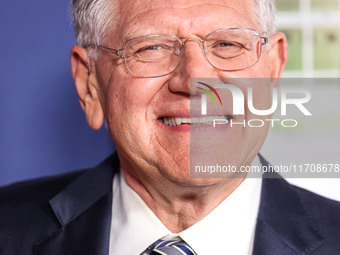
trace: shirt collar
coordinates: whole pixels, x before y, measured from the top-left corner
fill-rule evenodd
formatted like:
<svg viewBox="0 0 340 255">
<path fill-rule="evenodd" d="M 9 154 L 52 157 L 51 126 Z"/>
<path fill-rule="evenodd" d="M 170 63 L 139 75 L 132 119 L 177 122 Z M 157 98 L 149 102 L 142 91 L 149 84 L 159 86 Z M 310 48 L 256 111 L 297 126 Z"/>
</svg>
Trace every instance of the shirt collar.
<svg viewBox="0 0 340 255">
<path fill-rule="evenodd" d="M 197 254 L 203 255 L 207 254 L 220 254 L 223 250 L 223 254 L 243 254 L 241 255 L 251 254 L 255 229 L 260 200 L 261 184 L 261 178 L 246 178 L 234 192 L 209 214 L 199 222 L 178 234 L 178 235 L 193 248 Z"/>
<path fill-rule="evenodd" d="M 226 254 L 251 254 L 256 223 L 257 216 L 260 202 L 261 184 L 262 178 L 246 178 L 235 191 L 203 219 L 187 229 L 177 234 L 186 242 L 200 255 L 220 254 L 222 250 Z M 112 220 L 111 226 L 110 247 L 110 254 L 139 254 L 155 241 L 167 235 L 174 235 L 162 223 L 145 203 L 127 184 L 122 174 L 114 176 L 113 185 Z M 251 165 L 261 165 L 257 156 Z"/>
<path fill-rule="evenodd" d="M 111 226 L 110 245 L 110 255 L 117 254 L 125 255 L 134 254 L 139 254 L 145 250 L 148 246 L 160 238 L 171 233 L 138 195 L 137 193 L 128 186 L 120 170 L 119 176 L 118 174 L 114 177 L 113 184 L 112 218 Z"/>
</svg>

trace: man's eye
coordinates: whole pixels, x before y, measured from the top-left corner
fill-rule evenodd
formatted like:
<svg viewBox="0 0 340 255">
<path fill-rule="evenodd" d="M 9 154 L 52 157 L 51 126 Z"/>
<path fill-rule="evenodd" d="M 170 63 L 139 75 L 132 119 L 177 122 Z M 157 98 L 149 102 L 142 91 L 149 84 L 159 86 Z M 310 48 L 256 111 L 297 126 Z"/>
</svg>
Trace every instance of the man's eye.
<svg viewBox="0 0 340 255">
<path fill-rule="evenodd" d="M 244 48 L 244 45 L 242 43 L 234 42 L 220 42 L 215 45 L 218 47 L 232 48 L 236 47 L 234 48 Z"/>
<path fill-rule="evenodd" d="M 155 46 L 151 46 L 146 49 L 150 50 L 158 50 L 162 48 L 162 47 L 158 45 L 153 45 Z"/>
<path fill-rule="evenodd" d="M 235 46 L 235 45 L 229 42 L 221 42 L 223 43 L 219 43 L 218 46 L 225 47 L 229 47 L 227 46 L 231 47 L 229 46 Z"/>
<path fill-rule="evenodd" d="M 163 47 L 159 45 L 151 45 L 153 46 L 148 46 L 140 49 L 136 52 L 148 51 L 149 49 L 150 51 L 161 50 Z"/>
</svg>

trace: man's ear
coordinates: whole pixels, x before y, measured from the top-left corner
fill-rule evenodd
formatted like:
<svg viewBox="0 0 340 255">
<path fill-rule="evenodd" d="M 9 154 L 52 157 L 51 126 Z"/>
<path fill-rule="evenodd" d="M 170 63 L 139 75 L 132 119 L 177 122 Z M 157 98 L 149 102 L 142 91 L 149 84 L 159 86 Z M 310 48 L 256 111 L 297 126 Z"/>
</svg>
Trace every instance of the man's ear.
<svg viewBox="0 0 340 255">
<path fill-rule="evenodd" d="M 76 88 L 81 106 L 86 116 L 87 121 L 90 127 L 94 129 L 98 129 L 102 126 L 104 119 L 104 114 L 99 98 L 99 90 L 98 83 L 96 77 L 95 68 L 91 66 L 90 59 L 89 59 L 87 50 L 77 45 L 72 47 L 71 52 L 71 65 L 72 73 L 75 83 Z"/>
<path fill-rule="evenodd" d="M 280 78 L 282 74 L 284 68 L 287 62 L 288 56 L 287 40 L 285 35 L 281 32 L 279 32 L 272 35 L 269 39 L 270 47 L 268 57 L 269 62 L 270 74 L 271 78 Z"/>
</svg>

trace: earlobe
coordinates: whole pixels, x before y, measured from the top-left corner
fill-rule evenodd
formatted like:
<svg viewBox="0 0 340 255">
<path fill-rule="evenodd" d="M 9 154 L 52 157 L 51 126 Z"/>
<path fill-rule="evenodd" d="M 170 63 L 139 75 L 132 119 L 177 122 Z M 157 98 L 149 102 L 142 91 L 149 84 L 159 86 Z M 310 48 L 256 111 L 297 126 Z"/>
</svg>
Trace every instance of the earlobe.
<svg viewBox="0 0 340 255">
<path fill-rule="evenodd" d="M 98 84 L 96 79 L 96 75 L 93 68 L 91 68 L 91 64 L 88 55 L 87 50 L 77 45 L 71 49 L 71 68 L 80 104 L 86 116 L 87 121 L 90 127 L 94 129 L 99 129 L 102 125 L 104 121 L 104 115 L 99 98 L 98 91 Z"/>
<path fill-rule="evenodd" d="M 268 57 L 269 61 L 269 65 L 271 78 L 280 78 L 282 74 L 284 68 L 287 62 L 288 57 L 287 42 L 286 37 L 283 33 L 279 32 L 271 36 L 269 41 L 270 43 L 270 51 Z"/>
</svg>

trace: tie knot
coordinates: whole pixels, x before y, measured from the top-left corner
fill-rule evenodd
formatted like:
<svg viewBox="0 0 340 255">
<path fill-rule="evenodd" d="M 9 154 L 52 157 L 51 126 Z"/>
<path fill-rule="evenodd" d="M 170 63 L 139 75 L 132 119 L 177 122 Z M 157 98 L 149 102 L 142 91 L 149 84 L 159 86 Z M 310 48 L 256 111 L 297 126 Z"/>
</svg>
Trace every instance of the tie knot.
<svg viewBox="0 0 340 255">
<path fill-rule="evenodd" d="M 146 252 L 142 253 L 142 255 L 146 254 L 153 255 L 196 255 L 196 254 L 190 246 L 178 236 L 173 237 L 167 236 L 165 236 L 155 242 L 147 248 Z"/>
</svg>

